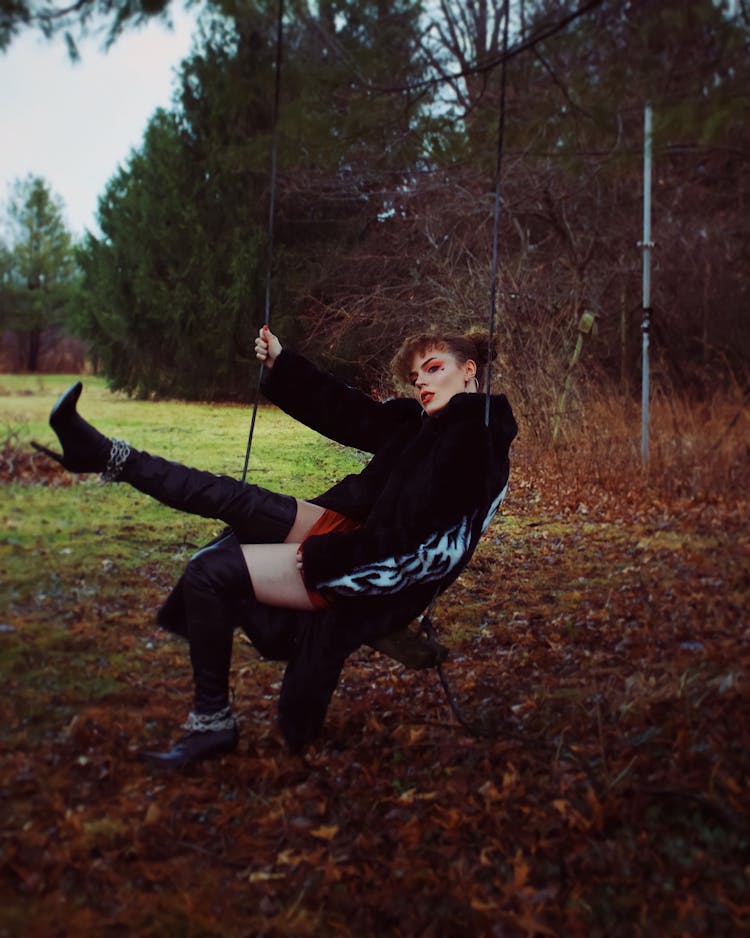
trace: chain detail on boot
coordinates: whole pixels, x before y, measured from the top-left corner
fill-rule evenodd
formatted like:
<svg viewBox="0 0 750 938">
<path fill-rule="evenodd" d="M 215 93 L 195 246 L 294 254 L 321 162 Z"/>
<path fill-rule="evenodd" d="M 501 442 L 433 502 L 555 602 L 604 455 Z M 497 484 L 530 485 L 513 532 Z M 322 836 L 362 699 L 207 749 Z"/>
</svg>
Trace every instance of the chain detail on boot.
<svg viewBox="0 0 750 938">
<path fill-rule="evenodd" d="M 191 765 L 201 761 L 233 752 L 238 747 L 239 735 L 236 721 L 231 718 L 227 729 L 211 729 L 194 730 L 183 735 L 172 749 L 164 752 L 148 751 L 140 753 L 141 758 L 155 768 L 168 769 L 176 769 Z"/>
<path fill-rule="evenodd" d="M 106 469 L 101 473 L 100 477 L 103 482 L 115 482 L 121 473 L 127 459 L 131 453 L 131 447 L 127 442 L 117 438 L 112 438 L 111 443 L 111 448 L 108 459 Z"/>
<path fill-rule="evenodd" d="M 202 733 L 217 732 L 233 729 L 236 725 L 236 720 L 231 711 L 231 707 L 226 707 L 225 709 L 215 713 L 209 714 L 190 713 L 183 727 L 188 733 Z"/>
</svg>

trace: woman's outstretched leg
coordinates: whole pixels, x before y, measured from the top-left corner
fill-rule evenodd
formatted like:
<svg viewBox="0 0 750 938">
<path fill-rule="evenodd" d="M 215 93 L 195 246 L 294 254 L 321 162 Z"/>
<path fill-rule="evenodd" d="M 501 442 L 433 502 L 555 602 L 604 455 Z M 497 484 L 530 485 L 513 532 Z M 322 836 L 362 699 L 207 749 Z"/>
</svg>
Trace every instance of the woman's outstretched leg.
<svg viewBox="0 0 750 938">
<path fill-rule="evenodd" d="M 79 382 L 63 394 L 51 412 L 50 423 L 64 449 L 61 456 L 38 444 L 34 446 L 74 472 L 99 472 L 109 481 L 125 482 L 170 507 L 204 517 L 220 520 L 231 527 L 243 542 L 262 543 L 283 542 L 290 533 L 297 514 L 297 502 L 293 497 L 279 494 L 234 479 L 191 468 L 132 448 L 121 440 L 107 438 L 81 417 L 75 409 L 83 386 Z"/>
<path fill-rule="evenodd" d="M 232 751 L 237 747 L 239 736 L 236 720 L 232 713 L 229 698 L 229 677 L 237 601 L 252 598 L 252 586 L 241 548 L 235 536 L 230 534 L 196 554 L 188 564 L 183 577 L 188 636 L 194 684 L 194 706 L 184 727 L 185 733 L 171 750 L 163 752 L 143 752 L 142 757 L 152 765 L 168 768 L 177 768 L 200 760 Z"/>
</svg>

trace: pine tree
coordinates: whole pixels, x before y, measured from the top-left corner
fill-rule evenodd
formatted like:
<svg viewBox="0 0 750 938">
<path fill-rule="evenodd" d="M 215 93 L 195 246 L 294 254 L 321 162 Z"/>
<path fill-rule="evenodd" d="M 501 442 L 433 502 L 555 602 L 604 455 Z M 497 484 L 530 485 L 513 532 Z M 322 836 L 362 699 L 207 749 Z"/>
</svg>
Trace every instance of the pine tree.
<svg viewBox="0 0 750 938">
<path fill-rule="evenodd" d="M 63 204 L 42 178 L 29 175 L 25 180 L 15 180 L 6 212 L 12 235 L 10 248 L 5 249 L 4 269 L 0 310 L 4 326 L 18 333 L 23 339 L 25 350 L 25 365 L 28 371 L 37 371 L 42 333 L 46 328 L 64 323 L 69 302 L 78 278 L 73 242 L 63 218 Z"/>
</svg>

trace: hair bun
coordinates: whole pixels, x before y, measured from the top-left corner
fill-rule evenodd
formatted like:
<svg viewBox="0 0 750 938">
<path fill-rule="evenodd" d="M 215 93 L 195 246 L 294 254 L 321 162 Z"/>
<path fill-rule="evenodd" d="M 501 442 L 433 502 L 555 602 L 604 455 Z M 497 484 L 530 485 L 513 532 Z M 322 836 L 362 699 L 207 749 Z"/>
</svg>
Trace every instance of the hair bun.
<svg viewBox="0 0 750 938">
<path fill-rule="evenodd" d="M 490 338 L 490 333 L 485 330 L 475 329 L 468 332 L 465 336 L 466 340 L 474 344 L 476 349 L 475 358 L 478 366 L 486 366 L 491 362 L 495 361 L 498 355 L 498 347 L 499 343 L 497 334 L 493 334 Z"/>
</svg>

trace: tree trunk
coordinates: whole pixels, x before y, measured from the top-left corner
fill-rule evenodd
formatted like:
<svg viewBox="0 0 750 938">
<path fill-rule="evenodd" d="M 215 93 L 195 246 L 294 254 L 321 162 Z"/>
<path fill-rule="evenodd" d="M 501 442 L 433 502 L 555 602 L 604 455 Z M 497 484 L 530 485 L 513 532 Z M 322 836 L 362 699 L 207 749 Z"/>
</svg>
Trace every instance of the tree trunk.
<svg viewBox="0 0 750 938">
<path fill-rule="evenodd" d="M 702 355 L 704 366 L 708 361 L 708 329 L 710 302 L 711 292 L 710 293 L 711 275 L 711 264 L 709 260 L 705 260 L 705 266 L 702 302 L 702 324 L 701 333 Z"/>
<path fill-rule="evenodd" d="M 624 285 L 620 294 L 620 383 L 623 394 L 627 397 L 630 392 L 630 386 L 628 370 L 627 317 L 627 305 L 626 307 L 627 295 Z"/>
<path fill-rule="evenodd" d="M 26 364 L 27 371 L 33 373 L 38 370 L 38 363 L 41 340 L 41 329 L 35 328 L 28 333 L 27 363 Z"/>
</svg>

